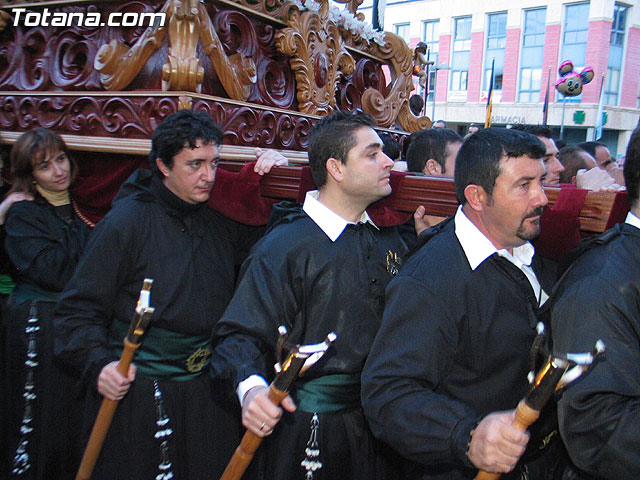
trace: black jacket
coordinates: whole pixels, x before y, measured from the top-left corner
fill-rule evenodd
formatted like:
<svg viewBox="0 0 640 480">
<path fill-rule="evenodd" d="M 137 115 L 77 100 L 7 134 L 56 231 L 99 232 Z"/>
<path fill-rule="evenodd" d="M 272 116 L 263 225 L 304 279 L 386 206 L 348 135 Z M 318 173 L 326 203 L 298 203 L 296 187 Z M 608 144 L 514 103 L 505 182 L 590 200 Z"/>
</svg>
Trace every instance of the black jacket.
<svg viewBox="0 0 640 480">
<path fill-rule="evenodd" d="M 110 212 L 96 226 L 83 258 L 57 306 L 56 315 L 56 354 L 65 362 L 84 372 L 93 387 L 100 370 L 117 356 L 108 342 L 113 320 L 130 323 L 144 278 L 154 279 L 150 303 L 155 309 L 150 326 L 181 334 L 210 336 L 213 326 L 222 314 L 233 293 L 235 278 L 235 266 L 262 229 L 242 226 L 213 211 L 204 204 L 192 205 L 181 200 L 167 189 L 159 179 L 146 170 L 139 170 L 125 183 Z"/>
<path fill-rule="evenodd" d="M 621 224 L 592 240 L 581 249 L 581 253 L 563 277 L 557 289 L 561 294 L 552 310 L 554 348 L 557 353 L 584 352 L 592 350 L 597 339 L 602 339 L 606 346 L 606 353 L 586 375 L 569 385 L 562 395 L 558 408 L 560 431 L 570 456 L 576 465 L 587 473 L 586 478 L 623 479 L 640 477 L 640 378 L 638 371 L 640 361 L 640 230 L 628 224 Z"/>
<path fill-rule="evenodd" d="M 362 377 L 362 401 L 373 433 L 408 458 L 427 466 L 423 478 L 459 479 L 475 477 L 475 472 L 466 456 L 471 431 L 479 420 L 490 412 L 514 409 L 528 389 L 527 374 L 530 367 L 529 352 L 534 338 L 539 309 L 533 290 L 524 273 L 506 259 L 494 254 L 472 271 L 455 233 L 455 222 L 451 219 L 422 234 L 423 245 L 409 260 L 387 289 L 386 304 L 382 325 L 370 352 Z M 551 286 L 539 272 L 540 262 L 534 256 L 533 267 L 543 288 L 549 293 Z"/>
<path fill-rule="evenodd" d="M 231 378 L 236 384 L 255 373 L 269 379 L 272 375 L 273 355 L 279 324 L 289 327 L 291 344 L 321 343 L 329 332 L 335 331 L 339 338 L 322 360 L 306 374 L 306 379 L 336 373 L 360 373 L 382 316 L 385 288 L 393 274 L 394 258 L 402 259 L 408 250 L 396 228 L 377 228 L 369 224 L 348 225 L 334 243 L 299 206 L 289 205 L 277 207 L 274 214 L 279 216 L 276 223 L 256 246 L 242 268 L 241 280 L 233 299 L 215 330 L 214 343 L 219 343 L 212 359 L 213 376 Z"/>
<path fill-rule="evenodd" d="M 5 245 L 7 253 L 17 269 L 17 284 L 29 284 L 51 292 L 61 292 L 71 277 L 87 242 L 91 228 L 74 214 L 70 221 L 65 220 L 53 206 L 44 200 L 38 198 L 33 201 L 24 201 L 13 204 L 8 211 L 5 225 L 6 233 Z"/>
</svg>

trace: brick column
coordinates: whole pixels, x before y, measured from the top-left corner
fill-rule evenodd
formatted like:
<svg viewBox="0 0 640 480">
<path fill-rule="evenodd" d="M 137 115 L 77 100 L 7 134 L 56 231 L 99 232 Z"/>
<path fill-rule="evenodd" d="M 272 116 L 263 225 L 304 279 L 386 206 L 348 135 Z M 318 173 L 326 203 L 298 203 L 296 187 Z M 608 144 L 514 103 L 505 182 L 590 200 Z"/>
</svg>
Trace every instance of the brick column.
<svg viewBox="0 0 640 480">
<path fill-rule="evenodd" d="M 480 93 L 482 88 L 483 72 L 484 44 L 484 32 L 472 32 L 471 39 L 471 48 L 470 55 L 467 91 L 467 102 L 476 102 L 480 101 Z"/>
<path fill-rule="evenodd" d="M 541 84 L 539 101 L 544 102 L 549 73 L 549 66 L 551 66 L 551 77 L 549 99 L 549 103 L 553 102 L 556 97 L 555 82 L 559 77 L 558 70 L 559 63 L 565 59 L 559 59 L 561 27 L 558 23 L 553 25 L 547 25 L 545 33 L 545 39 L 541 77 Z"/>
<path fill-rule="evenodd" d="M 637 27 L 632 27 L 627 32 L 628 37 L 627 42 L 626 56 L 623 61 L 623 76 L 620 89 L 620 106 L 632 108 L 636 108 L 638 93 L 640 87 L 639 83 L 640 77 L 640 49 L 636 48 L 640 43 L 640 29 Z"/>
<path fill-rule="evenodd" d="M 502 98 L 501 102 L 515 102 L 517 85 L 518 69 L 519 50 L 521 41 L 521 32 L 520 28 L 507 29 L 506 35 L 505 58 L 503 73 L 502 94 Z"/>
<path fill-rule="evenodd" d="M 603 20 L 589 22 L 586 57 L 586 66 L 592 67 L 595 73 L 594 80 L 583 88 L 582 97 L 582 103 L 598 103 L 600 96 L 600 87 L 602 79 L 602 73 L 606 73 L 608 61 L 610 40 L 611 26 L 612 22 Z"/>
<path fill-rule="evenodd" d="M 436 91 L 436 102 L 445 102 L 447 98 L 449 70 L 441 70 L 437 72 Z M 445 63 L 450 65 L 451 57 L 451 35 L 441 35 L 439 39 L 439 63 Z"/>
</svg>

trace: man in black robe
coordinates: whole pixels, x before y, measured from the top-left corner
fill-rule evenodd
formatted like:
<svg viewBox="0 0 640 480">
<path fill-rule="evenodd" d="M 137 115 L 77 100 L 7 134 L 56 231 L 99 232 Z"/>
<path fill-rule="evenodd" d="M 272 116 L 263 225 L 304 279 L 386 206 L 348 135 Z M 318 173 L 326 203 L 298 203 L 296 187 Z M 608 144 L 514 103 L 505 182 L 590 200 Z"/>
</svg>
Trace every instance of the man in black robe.
<svg viewBox="0 0 640 480">
<path fill-rule="evenodd" d="M 640 376 L 637 371 L 640 361 L 640 130 L 635 130 L 627 150 L 624 172 L 631 208 L 625 222 L 594 238 L 580 248 L 575 261 L 563 277 L 557 288 L 558 299 L 552 309 L 552 319 L 554 348 L 558 353 L 590 351 L 599 338 L 606 344 L 606 353 L 585 376 L 567 387 L 558 404 L 558 415 L 561 434 L 571 458 L 580 472 L 574 472 L 576 479 L 616 479 L 640 477 Z"/>
<path fill-rule="evenodd" d="M 384 470 L 378 448 L 370 434 L 360 407 L 360 374 L 383 312 L 385 286 L 396 272 L 407 249 L 397 229 L 377 227 L 365 211 L 370 204 L 390 194 L 389 176 L 393 163 L 382 151 L 382 142 L 373 128 L 374 122 L 369 115 L 338 112 L 320 121 L 311 132 L 308 149 L 310 168 L 318 190 L 308 193 L 303 206 L 281 205 L 274 214 L 279 217 L 245 262 L 235 295 L 215 330 L 212 373 L 215 377 L 230 378 L 237 387 L 245 427 L 258 436 L 270 436 L 265 443 L 266 478 L 271 480 L 314 479 L 374 479 L 383 477 Z M 268 399 L 267 382 L 273 377 L 274 351 L 281 323 L 290 331 L 289 342 L 296 344 L 319 343 L 333 330 L 339 338 L 321 360 L 296 382 L 293 394 L 282 403 L 285 413 Z"/>
<path fill-rule="evenodd" d="M 86 434 L 90 428 L 103 397 L 120 401 L 92 479 L 170 478 L 215 478 L 221 474 L 242 431 L 232 406 L 224 393 L 230 389 L 211 383 L 208 373 L 211 330 L 233 295 L 236 268 L 261 232 L 259 228 L 241 226 L 206 206 L 214 182 L 223 133 L 207 114 L 183 110 L 167 117 L 154 131 L 150 156 L 151 171 L 139 169 L 122 187 L 110 212 L 96 226 L 83 257 L 57 305 L 56 316 L 56 348 L 58 357 L 81 372 L 87 389 Z M 146 336 L 125 378 L 115 369 L 144 278 L 154 279 L 150 302 L 155 310 Z"/>
<path fill-rule="evenodd" d="M 384 317 L 362 374 L 362 399 L 365 412 L 373 433 L 408 458 L 421 464 L 412 478 L 457 480 L 475 477 L 478 469 L 503 473 L 512 471 L 525 450 L 529 436 L 512 426 L 516 406 L 528 389 L 529 351 L 535 336 L 539 313 L 552 284 L 539 271 L 540 264 L 529 241 L 538 236 L 540 216 L 547 201 L 542 185 L 545 177 L 543 144 L 531 134 L 496 128 L 479 131 L 465 140 L 457 156 L 455 170 L 455 190 L 461 205 L 454 217 L 421 234 L 422 247 L 411 257 L 388 287 Z"/>
</svg>

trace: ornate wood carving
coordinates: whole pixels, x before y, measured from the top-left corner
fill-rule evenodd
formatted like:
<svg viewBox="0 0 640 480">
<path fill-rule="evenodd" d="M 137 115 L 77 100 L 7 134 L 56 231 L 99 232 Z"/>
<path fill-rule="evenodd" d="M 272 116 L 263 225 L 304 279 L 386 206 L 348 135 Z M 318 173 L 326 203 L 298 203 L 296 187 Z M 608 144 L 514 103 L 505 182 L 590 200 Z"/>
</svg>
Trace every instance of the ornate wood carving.
<svg viewBox="0 0 640 480">
<path fill-rule="evenodd" d="M 151 55 L 159 49 L 168 30 L 170 46 L 168 55 L 162 71 L 162 90 L 181 90 L 201 92 L 204 70 L 197 53 L 198 42 L 202 42 L 205 53 L 212 63 L 219 79 L 230 98 L 243 101 L 247 99 L 256 80 L 256 67 L 254 61 L 241 52 L 227 56 L 204 5 L 196 0 L 167 0 L 161 11 L 165 13 L 168 25 L 148 27 L 142 37 L 130 48 L 118 40 L 113 40 L 98 51 L 95 62 L 96 69 L 101 72 L 101 81 L 108 90 L 120 90 L 127 86 L 140 71 Z"/>
<path fill-rule="evenodd" d="M 225 144 L 293 150 L 304 150 L 314 119 L 305 116 L 186 96 L 167 97 L 159 96 L 77 96 L 31 95 L 0 95 L 0 129 L 12 132 L 20 132 L 39 127 L 49 128 L 63 134 L 129 139 L 149 139 L 157 125 L 168 115 L 184 107 L 207 112 L 220 124 L 225 134 Z"/>
<path fill-rule="evenodd" d="M 104 19 L 112 12 L 164 12 L 168 16 L 164 27 L 137 28 L 65 27 L 13 27 L 10 21 L 0 35 L 0 89 L 23 91 L 89 91 L 134 89 L 178 90 L 204 93 L 310 114 L 324 115 L 339 107 L 350 111 L 361 108 L 373 114 L 381 126 L 399 125 L 410 131 L 429 126 L 429 119 L 413 117 L 406 105 L 412 87 L 410 71 L 411 50 L 395 35 L 387 33 L 383 47 L 352 32 L 329 21 L 328 0 L 322 0 L 320 10 L 300 12 L 300 8 L 291 2 L 280 0 L 221 0 L 203 3 L 191 0 L 128 0 L 96 4 L 62 5 L 58 2 L 45 2 L 48 8 L 56 11 L 89 13 L 98 11 Z M 280 20 L 258 15 L 254 17 L 233 4 L 272 15 L 283 14 L 289 25 L 278 33 Z M 389 63 L 393 80 L 387 85 L 380 62 Z M 347 53 L 345 44 L 355 49 Z M 32 2 L 27 8 L 38 9 Z"/>
<path fill-rule="evenodd" d="M 161 45 L 166 35 L 166 28 L 156 26 L 147 28 L 131 48 L 115 38 L 99 49 L 95 57 L 94 64 L 95 68 L 100 74 L 100 81 L 107 90 L 120 90 L 126 87 L 135 77 L 139 73 L 143 66 Z M 166 13 L 168 3 L 161 9 L 161 13 Z"/>
<path fill-rule="evenodd" d="M 0 33 L 0 84 L 4 90 L 12 89 L 19 90 L 58 90 L 62 89 L 77 90 L 92 90 L 101 89 L 97 72 L 93 69 L 92 60 L 97 49 L 95 39 L 101 33 L 95 28 L 32 27 L 28 29 L 18 28 L 9 23 L 6 29 Z M 86 7 L 63 7 L 62 12 L 95 12 L 96 6 Z"/>
<path fill-rule="evenodd" d="M 282 30 L 276 34 L 276 46 L 280 52 L 290 56 L 291 67 L 295 74 L 297 85 L 297 97 L 299 111 L 310 114 L 323 115 L 336 110 L 336 104 L 335 93 L 340 76 L 350 74 L 354 71 L 355 63 L 353 58 L 344 47 L 338 27 L 332 22 L 327 19 L 328 7 L 327 0 L 324 0 L 323 6 L 319 12 L 309 11 L 293 14 L 289 21 L 289 27 Z"/>
<path fill-rule="evenodd" d="M 416 117 L 409 111 L 408 99 L 413 88 L 412 77 L 412 63 L 413 53 L 402 38 L 392 33 L 387 32 L 385 36 L 385 45 L 381 46 L 373 42 L 368 45 L 371 53 L 387 62 L 391 71 L 392 81 L 388 89 L 388 93 L 384 95 L 379 90 L 372 88 L 367 89 L 362 96 L 362 109 L 375 117 L 379 125 L 389 127 L 396 121 L 401 127 L 410 132 L 431 127 L 431 120 L 427 117 Z"/>
<path fill-rule="evenodd" d="M 0 97 L 0 129 L 14 131 L 24 131 L 39 127 L 52 129 L 60 133 L 105 136 L 119 136 L 125 138 L 149 138 L 157 125 L 168 115 L 177 111 L 177 100 L 173 98 L 151 97 L 135 97 L 131 98 L 78 96 L 21 96 L 7 95 Z"/>
<path fill-rule="evenodd" d="M 193 109 L 209 112 L 216 122 L 222 126 L 225 136 L 225 144 L 234 145 L 246 145 L 280 149 L 303 150 L 307 147 L 308 136 L 314 121 L 308 117 L 295 115 L 267 110 L 261 110 L 244 106 L 236 106 L 232 107 L 216 102 L 208 102 L 201 100 L 194 102 Z"/>
<path fill-rule="evenodd" d="M 255 60 L 257 72 L 257 81 L 247 101 L 295 110 L 295 82 L 294 75 L 290 68 L 288 58 L 277 51 L 275 44 L 275 35 L 277 31 L 272 24 L 265 23 L 252 24 L 246 15 L 239 12 L 226 10 L 212 15 L 215 29 L 221 41 L 235 50 L 244 52 Z"/>
<path fill-rule="evenodd" d="M 363 58 L 357 61 L 355 69 L 352 75 L 343 77 L 336 92 L 336 99 L 338 108 L 349 111 L 353 111 L 358 108 L 362 108 L 361 99 L 365 89 L 372 88 L 383 91 L 386 86 L 386 81 L 381 66 L 369 58 Z"/>
</svg>

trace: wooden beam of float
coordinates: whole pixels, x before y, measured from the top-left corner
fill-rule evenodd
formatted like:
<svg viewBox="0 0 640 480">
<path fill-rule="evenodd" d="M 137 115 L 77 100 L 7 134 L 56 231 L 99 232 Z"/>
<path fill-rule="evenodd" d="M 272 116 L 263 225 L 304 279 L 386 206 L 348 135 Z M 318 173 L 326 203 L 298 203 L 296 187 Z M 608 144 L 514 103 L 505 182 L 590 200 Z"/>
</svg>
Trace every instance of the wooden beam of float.
<svg viewBox="0 0 640 480">
<path fill-rule="evenodd" d="M 446 217 L 454 214 L 458 206 L 452 179 L 445 178 L 414 176 L 408 175 L 404 179 L 390 206 L 395 210 L 407 212 L 413 212 L 420 205 L 424 205 L 429 215 Z M 590 233 L 600 233 L 606 229 L 611 211 L 617 196 L 626 195 L 626 192 L 615 193 L 609 192 L 589 192 L 579 216 L 582 231 Z M 296 199 L 301 175 L 301 167 L 276 167 L 262 179 L 261 185 L 262 196 L 279 199 Z M 554 206 L 561 189 L 547 187 L 545 192 L 549 200 L 548 209 Z M 227 162 L 222 162 L 221 167 L 231 171 L 239 171 L 243 163 Z"/>
</svg>

